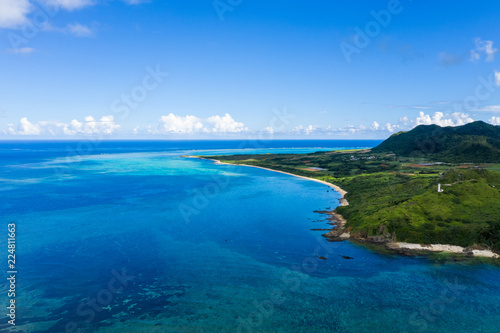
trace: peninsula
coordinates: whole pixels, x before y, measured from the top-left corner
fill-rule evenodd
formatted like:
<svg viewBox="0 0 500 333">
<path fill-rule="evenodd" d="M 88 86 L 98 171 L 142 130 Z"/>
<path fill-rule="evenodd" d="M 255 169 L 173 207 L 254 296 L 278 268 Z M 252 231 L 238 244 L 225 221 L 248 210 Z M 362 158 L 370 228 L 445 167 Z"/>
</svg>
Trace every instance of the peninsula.
<svg viewBox="0 0 500 333">
<path fill-rule="evenodd" d="M 324 236 L 333 241 L 349 238 L 365 241 L 385 244 L 389 248 L 406 254 L 416 251 L 439 251 L 498 258 L 500 249 L 500 128 L 480 121 L 457 127 L 441 127 L 434 125 L 421 125 L 410 131 L 396 133 L 373 149 L 332 151 L 303 154 L 286 154 L 203 156 L 218 162 L 265 168 L 328 183 L 341 193 L 345 202 L 332 213 L 345 219 L 344 223 L 339 223 Z"/>
</svg>

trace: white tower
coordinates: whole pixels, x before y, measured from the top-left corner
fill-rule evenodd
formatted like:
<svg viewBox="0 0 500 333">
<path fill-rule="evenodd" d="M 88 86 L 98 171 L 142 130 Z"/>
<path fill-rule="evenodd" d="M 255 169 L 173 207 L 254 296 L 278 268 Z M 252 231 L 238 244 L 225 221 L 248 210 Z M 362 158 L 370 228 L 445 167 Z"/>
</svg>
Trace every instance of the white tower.
<svg viewBox="0 0 500 333">
<path fill-rule="evenodd" d="M 443 189 L 441 189 L 441 185 L 442 184 L 438 183 L 438 192 L 443 192 Z"/>
</svg>

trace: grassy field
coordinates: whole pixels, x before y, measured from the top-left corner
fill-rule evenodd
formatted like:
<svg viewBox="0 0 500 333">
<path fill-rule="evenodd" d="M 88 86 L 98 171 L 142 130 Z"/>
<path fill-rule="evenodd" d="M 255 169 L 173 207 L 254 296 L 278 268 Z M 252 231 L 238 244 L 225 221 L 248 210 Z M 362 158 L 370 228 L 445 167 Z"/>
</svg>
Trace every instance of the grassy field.
<svg viewBox="0 0 500 333">
<path fill-rule="evenodd" d="M 385 234 L 394 235 L 398 241 L 429 244 L 436 243 L 458 245 L 466 247 L 476 244 L 486 245 L 500 252 L 500 171 L 499 164 L 475 165 L 434 163 L 406 158 L 400 158 L 390 154 L 376 154 L 366 150 L 350 151 L 320 152 L 308 154 L 285 154 L 210 156 L 205 157 L 221 160 L 228 163 L 254 165 L 320 179 L 338 185 L 349 193 L 345 196 L 351 205 L 336 208 L 346 219 L 352 234 L 363 237 Z M 442 184 L 443 192 L 438 192 L 438 182 Z"/>
</svg>

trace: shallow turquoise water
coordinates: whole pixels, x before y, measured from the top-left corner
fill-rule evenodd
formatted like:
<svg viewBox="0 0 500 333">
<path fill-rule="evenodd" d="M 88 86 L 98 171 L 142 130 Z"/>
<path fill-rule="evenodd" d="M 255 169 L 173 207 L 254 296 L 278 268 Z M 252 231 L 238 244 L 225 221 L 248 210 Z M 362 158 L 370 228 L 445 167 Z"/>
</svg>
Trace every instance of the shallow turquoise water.
<svg viewBox="0 0 500 333">
<path fill-rule="evenodd" d="M 2 159 L 0 173 L 1 216 L 4 225 L 13 220 L 17 226 L 17 311 L 18 316 L 15 331 L 24 332 L 162 332 L 497 332 L 500 325 L 500 268 L 485 265 L 442 264 L 419 258 L 381 255 L 349 242 L 328 243 L 320 235 L 325 232 L 310 230 L 328 227 L 323 216 L 313 211 L 335 208 L 341 196 L 322 184 L 260 169 L 214 164 L 209 161 L 181 158 L 182 154 L 250 152 L 246 150 L 221 150 L 222 144 L 189 150 L 189 145 L 159 149 L 124 149 L 119 145 L 71 158 L 55 148 L 38 156 L 9 153 Z M 315 151 L 302 146 L 300 150 L 284 146 L 282 152 Z M 11 331 L 5 319 L 0 325 L 2 331 Z M 266 148 L 259 148 L 252 153 L 277 152 Z M 6 290 L 2 284 L 1 299 L 6 304 Z M 0 239 L 0 248 L 6 248 L 5 237 Z"/>
</svg>

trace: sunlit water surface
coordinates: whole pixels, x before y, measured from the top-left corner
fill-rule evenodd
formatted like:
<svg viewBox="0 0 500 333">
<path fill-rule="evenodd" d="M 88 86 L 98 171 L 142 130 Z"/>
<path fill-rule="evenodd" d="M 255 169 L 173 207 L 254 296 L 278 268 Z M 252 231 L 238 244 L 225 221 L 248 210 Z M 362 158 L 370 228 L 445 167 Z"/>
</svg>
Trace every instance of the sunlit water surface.
<svg viewBox="0 0 500 333">
<path fill-rule="evenodd" d="M 260 169 L 216 164 L 209 161 L 181 157 L 186 154 L 277 153 L 302 153 L 322 150 L 371 147 L 377 142 L 310 141 L 294 142 L 281 141 L 257 147 L 239 142 L 116 142 L 92 143 L 83 148 L 76 143 L 0 143 L 0 186 L 1 219 L 4 231 L 0 244 L 7 260 L 7 224 L 15 221 L 17 234 L 16 327 L 8 325 L 6 315 L 0 323 L 1 332 L 403 332 L 498 332 L 500 327 L 500 269 L 489 265 L 436 263 L 425 258 L 378 254 L 349 242 L 327 243 L 316 229 L 328 228 L 324 215 L 314 212 L 335 208 L 341 196 L 323 184 Z M 7 285 L 3 283 L 1 293 L 2 304 L 7 305 Z"/>
</svg>

